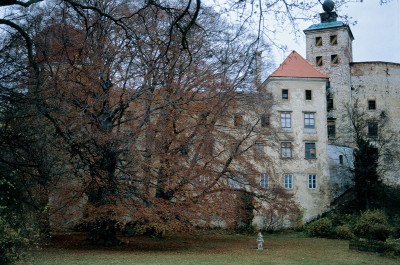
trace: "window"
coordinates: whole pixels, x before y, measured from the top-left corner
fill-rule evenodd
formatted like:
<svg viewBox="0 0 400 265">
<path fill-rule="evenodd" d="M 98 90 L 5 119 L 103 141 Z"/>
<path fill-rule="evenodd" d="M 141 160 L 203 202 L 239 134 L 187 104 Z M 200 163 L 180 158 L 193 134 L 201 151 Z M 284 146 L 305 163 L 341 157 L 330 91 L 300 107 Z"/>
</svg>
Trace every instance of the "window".
<svg viewBox="0 0 400 265">
<path fill-rule="evenodd" d="M 305 157 L 308 158 L 316 158 L 316 154 L 315 143 L 305 143 Z"/>
<path fill-rule="evenodd" d="M 368 103 L 368 109 L 371 110 L 375 110 L 376 108 L 376 101 L 374 100 L 369 100 Z"/>
<path fill-rule="evenodd" d="M 234 126 L 237 127 L 241 126 L 243 123 L 243 116 L 240 114 L 235 114 L 234 117 Z"/>
<path fill-rule="evenodd" d="M 328 139 L 335 139 L 336 137 L 336 132 L 335 121 L 328 121 L 328 127 L 327 125 L 328 133 Z"/>
<path fill-rule="evenodd" d="M 267 188 L 269 185 L 269 178 L 267 173 L 262 173 L 260 177 L 260 186 L 264 188 Z"/>
<path fill-rule="evenodd" d="M 293 187 L 293 175 L 291 174 L 285 174 L 284 177 L 284 188 L 288 189 L 292 189 Z"/>
<path fill-rule="evenodd" d="M 339 155 L 339 162 L 342 166 L 343 164 L 343 155 Z"/>
<path fill-rule="evenodd" d="M 281 128 L 291 128 L 291 113 L 287 112 L 284 112 L 280 114 L 281 116 Z"/>
<path fill-rule="evenodd" d="M 328 110 L 333 110 L 334 108 L 334 104 L 333 95 L 331 94 L 329 94 L 327 100 L 327 110 L 330 111 Z"/>
<path fill-rule="evenodd" d="M 264 155 L 264 144 L 259 142 L 256 142 L 255 145 L 256 156 L 260 157 Z"/>
<path fill-rule="evenodd" d="M 180 152 L 182 156 L 187 156 L 189 152 L 189 149 L 187 145 L 183 144 L 182 146 L 181 144 L 180 151 Z"/>
<path fill-rule="evenodd" d="M 309 174 L 308 177 L 308 188 L 311 189 L 316 189 L 317 185 L 317 179 L 315 174 Z"/>
<path fill-rule="evenodd" d="M 288 89 L 282 89 L 282 99 L 288 99 Z"/>
<path fill-rule="evenodd" d="M 317 56 L 316 59 L 316 66 L 322 66 L 323 64 L 322 56 Z"/>
<path fill-rule="evenodd" d="M 330 37 L 330 45 L 337 45 L 337 35 L 333 35 L 331 36 Z"/>
<path fill-rule="evenodd" d="M 378 137 L 378 123 L 374 121 L 369 121 L 368 124 L 368 136 L 371 137 Z"/>
<path fill-rule="evenodd" d="M 290 158 L 292 157 L 291 142 L 282 142 L 281 145 L 281 157 L 284 158 Z"/>
<path fill-rule="evenodd" d="M 318 46 L 322 46 L 322 37 L 316 37 L 316 44 L 314 45 Z"/>
<path fill-rule="evenodd" d="M 244 184 L 243 183 L 244 179 L 243 175 L 237 174 L 239 175 L 230 176 L 229 181 L 229 186 L 232 188 L 243 188 Z"/>
<path fill-rule="evenodd" d="M 310 90 L 305 90 L 305 99 L 308 100 L 312 100 L 312 91 Z"/>
<path fill-rule="evenodd" d="M 207 176 L 200 175 L 199 182 L 200 180 L 200 184 L 204 186 L 208 184 L 210 180 L 211 179 Z"/>
<path fill-rule="evenodd" d="M 331 64 L 338 64 L 339 62 L 338 55 L 331 55 Z"/>
<path fill-rule="evenodd" d="M 261 126 L 264 127 L 268 127 L 270 123 L 269 117 L 270 116 L 266 114 L 262 114 L 261 117 Z"/>
<path fill-rule="evenodd" d="M 314 129 L 315 127 L 314 113 L 304 113 L 304 124 L 305 128 L 310 129 Z"/>
</svg>

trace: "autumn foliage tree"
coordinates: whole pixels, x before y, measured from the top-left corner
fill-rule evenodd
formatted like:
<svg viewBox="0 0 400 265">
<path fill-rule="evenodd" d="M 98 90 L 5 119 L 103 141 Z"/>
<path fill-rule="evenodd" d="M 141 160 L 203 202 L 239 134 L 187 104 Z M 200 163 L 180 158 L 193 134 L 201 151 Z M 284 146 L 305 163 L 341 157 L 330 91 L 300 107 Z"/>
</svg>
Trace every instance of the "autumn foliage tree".
<svg viewBox="0 0 400 265">
<path fill-rule="evenodd" d="M 252 69 L 257 43 L 243 24 L 239 31 L 229 30 L 222 17 L 210 8 L 200 8 L 201 1 L 176 2 L 150 1 L 135 4 L 128 1 L 65 1 L 0 1 L 0 6 L 22 6 L 0 21 L 8 30 L 2 33 L 3 40 L 1 60 L 8 67 L 2 73 L 2 146 L 6 147 L 1 162 L 8 169 L 17 168 L 15 182 L 24 184 L 22 201 L 32 206 L 43 229 L 48 230 L 51 222 L 56 228 L 71 223 L 83 222 L 90 232 L 89 237 L 94 241 L 105 244 L 117 244 L 116 231 L 129 222 L 140 231 L 185 231 L 197 226 L 208 226 L 219 222 L 231 228 L 237 223 L 239 198 L 253 198 L 255 212 L 268 212 L 270 216 L 288 216 L 297 210 L 292 198 L 278 184 L 269 155 L 255 156 L 254 149 L 261 136 L 275 137 L 271 128 L 261 128 L 261 114 L 267 113 L 272 103 L 271 96 L 254 91 Z M 260 187 L 260 165 L 271 168 L 271 185 L 267 188 Z"/>
</svg>

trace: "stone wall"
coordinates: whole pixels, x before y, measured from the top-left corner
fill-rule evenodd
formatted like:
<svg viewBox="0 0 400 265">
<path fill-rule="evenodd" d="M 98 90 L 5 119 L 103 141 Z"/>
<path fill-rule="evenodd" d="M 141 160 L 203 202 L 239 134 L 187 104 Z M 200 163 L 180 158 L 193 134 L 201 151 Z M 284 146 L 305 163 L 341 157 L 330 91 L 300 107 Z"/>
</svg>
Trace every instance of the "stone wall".
<svg viewBox="0 0 400 265">
<path fill-rule="evenodd" d="M 400 170 L 399 142 L 400 124 L 400 64 L 381 62 L 365 62 L 361 63 L 351 63 L 351 77 L 352 97 L 353 103 L 357 102 L 364 115 L 364 120 L 369 121 L 377 121 L 381 128 L 378 128 L 379 137 L 370 139 L 378 148 L 382 154 L 380 163 L 382 166 L 379 173 L 384 176 L 383 181 L 390 185 L 400 185 L 400 178 L 398 173 Z M 375 101 L 376 108 L 371 110 L 368 105 L 369 101 Z M 364 133 L 368 133 L 366 128 Z M 386 121 L 383 125 L 384 119 Z"/>
</svg>

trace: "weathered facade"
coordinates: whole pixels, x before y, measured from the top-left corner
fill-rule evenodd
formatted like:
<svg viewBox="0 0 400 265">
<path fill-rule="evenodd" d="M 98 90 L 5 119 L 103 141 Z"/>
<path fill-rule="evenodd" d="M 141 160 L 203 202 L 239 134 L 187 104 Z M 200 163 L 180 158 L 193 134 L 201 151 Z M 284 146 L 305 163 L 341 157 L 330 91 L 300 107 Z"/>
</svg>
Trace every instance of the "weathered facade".
<svg viewBox="0 0 400 265">
<path fill-rule="evenodd" d="M 282 185 L 293 193 L 303 212 L 303 221 L 309 221 L 330 208 L 330 203 L 354 185 L 352 173 L 355 128 L 354 123 L 355 117 L 363 122 L 359 129 L 382 154 L 379 172 L 384 183 L 391 185 L 400 185 L 398 174 L 400 167 L 399 145 L 400 119 L 400 64 L 384 62 L 353 62 L 353 52 L 352 43 L 354 38 L 349 26 L 337 20 L 336 13 L 329 10 L 321 15 L 321 23 L 313 25 L 304 30 L 306 37 L 306 57 L 308 65 L 304 64 L 302 57 L 295 52 L 291 53 L 275 72 L 270 75 L 260 88 L 272 94 L 275 102 L 271 112 L 271 123 L 278 131 L 281 148 L 273 153 L 275 160 L 281 165 L 279 173 L 282 177 Z M 310 145 L 313 149 L 314 157 L 310 157 Z"/>
<path fill-rule="evenodd" d="M 303 212 L 303 219 L 308 221 L 329 208 L 330 201 L 329 178 L 329 165 L 327 127 L 326 87 L 329 78 L 316 70 L 303 58 L 297 52 L 292 52 L 276 71 L 263 83 L 261 89 L 272 93 L 276 104 L 272 107 L 271 126 L 277 129 L 279 148 L 270 154 L 274 156 L 274 161 L 279 161 L 280 166 L 276 173 L 281 176 L 281 184 L 293 195 Z"/>
</svg>

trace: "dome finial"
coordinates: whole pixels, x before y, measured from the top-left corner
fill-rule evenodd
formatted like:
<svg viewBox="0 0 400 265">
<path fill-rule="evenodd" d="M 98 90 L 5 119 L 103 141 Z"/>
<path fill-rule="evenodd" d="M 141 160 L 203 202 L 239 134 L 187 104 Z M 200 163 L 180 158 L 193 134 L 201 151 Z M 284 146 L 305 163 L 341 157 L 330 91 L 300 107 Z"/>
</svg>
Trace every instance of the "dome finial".
<svg viewBox="0 0 400 265">
<path fill-rule="evenodd" d="M 323 9 L 326 13 L 331 13 L 333 10 L 335 5 L 333 1 L 331 0 L 325 0 L 322 5 Z"/>
</svg>

